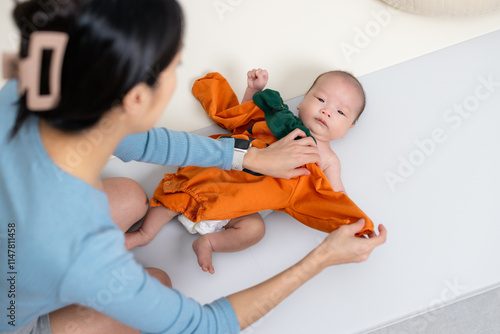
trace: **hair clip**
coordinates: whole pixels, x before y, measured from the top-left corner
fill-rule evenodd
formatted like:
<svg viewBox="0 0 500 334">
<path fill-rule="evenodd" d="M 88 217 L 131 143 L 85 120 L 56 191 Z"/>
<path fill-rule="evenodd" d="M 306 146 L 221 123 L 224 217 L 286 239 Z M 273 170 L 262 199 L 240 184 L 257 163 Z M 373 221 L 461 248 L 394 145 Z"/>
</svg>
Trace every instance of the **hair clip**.
<svg viewBox="0 0 500 334">
<path fill-rule="evenodd" d="M 31 34 L 28 47 L 28 57 L 21 59 L 15 54 L 3 54 L 3 74 L 6 79 L 18 77 L 18 93 L 21 95 L 26 93 L 26 105 L 29 110 L 36 112 L 49 110 L 55 108 L 59 102 L 61 89 L 61 78 L 64 55 L 69 37 L 67 33 L 50 31 L 36 31 Z M 49 71 L 49 94 L 41 94 L 40 89 L 43 52 L 47 50 L 52 51 L 51 55 Z"/>
</svg>

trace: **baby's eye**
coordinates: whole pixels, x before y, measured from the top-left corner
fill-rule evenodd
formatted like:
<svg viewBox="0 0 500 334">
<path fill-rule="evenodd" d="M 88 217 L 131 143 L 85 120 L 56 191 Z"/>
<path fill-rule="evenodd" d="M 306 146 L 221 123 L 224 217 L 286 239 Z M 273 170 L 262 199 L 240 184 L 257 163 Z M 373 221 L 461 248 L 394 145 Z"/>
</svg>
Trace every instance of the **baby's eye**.
<svg viewBox="0 0 500 334">
<path fill-rule="evenodd" d="M 321 98 L 317 97 L 317 99 L 319 102 L 324 103 L 325 101 Z"/>
<path fill-rule="evenodd" d="M 343 116 L 345 116 L 344 112 L 340 111 L 342 110 L 337 110 L 339 111 L 337 112 Z"/>
</svg>

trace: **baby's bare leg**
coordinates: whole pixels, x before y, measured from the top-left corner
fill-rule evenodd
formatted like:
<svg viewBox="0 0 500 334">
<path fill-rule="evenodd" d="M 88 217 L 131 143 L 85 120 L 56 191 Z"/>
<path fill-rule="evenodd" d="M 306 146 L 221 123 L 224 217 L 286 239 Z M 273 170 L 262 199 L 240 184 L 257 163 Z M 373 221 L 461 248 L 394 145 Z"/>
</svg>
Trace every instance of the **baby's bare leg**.
<svg viewBox="0 0 500 334">
<path fill-rule="evenodd" d="M 131 232 L 125 234 L 125 244 L 127 249 L 130 249 L 148 244 L 153 239 L 163 226 L 179 213 L 172 211 L 162 205 L 157 207 L 152 207 L 146 216 L 141 226 L 137 231 Z"/>
<path fill-rule="evenodd" d="M 207 234 L 202 236 L 193 242 L 193 249 L 197 256 L 199 264 L 203 271 L 207 271 L 213 274 L 214 270 L 212 263 L 212 252 L 234 252 L 243 250 L 255 244 L 261 240 L 265 233 L 265 224 L 259 213 L 252 214 L 233 219 L 225 226 L 225 230 L 219 232 Z"/>
</svg>

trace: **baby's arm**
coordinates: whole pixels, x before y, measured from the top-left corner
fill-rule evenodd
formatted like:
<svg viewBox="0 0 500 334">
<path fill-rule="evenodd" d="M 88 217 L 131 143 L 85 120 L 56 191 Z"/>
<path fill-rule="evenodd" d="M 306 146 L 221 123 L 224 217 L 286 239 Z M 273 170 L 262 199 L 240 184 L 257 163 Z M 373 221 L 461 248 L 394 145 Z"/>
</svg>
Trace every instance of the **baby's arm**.
<svg viewBox="0 0 500 334">
<path fill-rule="evenodd" d="M 328 157 L 326 162 L 326 166 L 323 170 L 334 191 L 337 192 L 345 193 L 345 189 L 342 182 L 341 177 L 341 168 L 340 161 L 337 155 L 332 151 L 331 152 Z"/>
<path fill-rule="evenodd" d="M 268 71 L 261 69 L 253 69 L 247 73 L 247 88 L 241 103 L 244 103 L 252 100 L 255 93 L 263 90 L 266 85 L 268 81 Z"/>
</svg>

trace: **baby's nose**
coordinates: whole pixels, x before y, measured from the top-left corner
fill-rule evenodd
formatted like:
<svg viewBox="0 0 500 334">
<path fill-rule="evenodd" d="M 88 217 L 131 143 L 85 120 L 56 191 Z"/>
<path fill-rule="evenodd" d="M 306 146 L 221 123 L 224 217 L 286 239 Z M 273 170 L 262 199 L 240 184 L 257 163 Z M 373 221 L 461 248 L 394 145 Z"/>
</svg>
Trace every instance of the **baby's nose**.
<svg viewBox="0 0 500 334">
<path fill-rule="evenodd" d="M 321 112 L 323 114 L 327 116 L 327 117 L 331 117 L 331 115 L 329 111 L 325 109 L 322 109 Z"/>
</svg>

